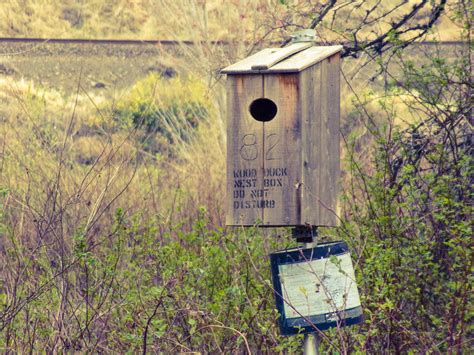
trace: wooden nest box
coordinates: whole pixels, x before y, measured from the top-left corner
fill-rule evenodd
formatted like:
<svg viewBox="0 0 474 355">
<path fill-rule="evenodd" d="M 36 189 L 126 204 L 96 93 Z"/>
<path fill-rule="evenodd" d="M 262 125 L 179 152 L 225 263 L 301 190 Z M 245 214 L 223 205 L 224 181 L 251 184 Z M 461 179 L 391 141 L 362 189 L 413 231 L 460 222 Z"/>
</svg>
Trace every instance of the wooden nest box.
<svg viewBox="0 0 474 355">
<path fill-rule="evenodd" d="M 286 48 L 267 48 L 220 71 L 227 75 L 227 211 L 226 224 L 232 226 L 335 226 L 337 221 L 336 209 L 340 163 L 339 141 L 340 91 L 340 53 L 343 46 L 315 46 L 311 43 L 293 43 Z"/>
</svg>

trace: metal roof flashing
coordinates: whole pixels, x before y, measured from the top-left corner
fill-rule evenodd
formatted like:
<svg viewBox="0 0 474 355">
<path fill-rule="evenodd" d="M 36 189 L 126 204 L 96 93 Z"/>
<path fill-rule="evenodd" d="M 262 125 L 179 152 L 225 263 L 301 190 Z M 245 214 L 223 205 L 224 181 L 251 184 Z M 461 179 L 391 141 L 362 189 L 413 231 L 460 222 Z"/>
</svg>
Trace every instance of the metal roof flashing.
<svg viewBox="0 0 474 355">
<path fill-rule="evenodd" d="M 221 70 L 221 74 L 249 74 L 272 73 L 297 73 L 341 51 L 343 47 L 341 45 L 329 46 L 314 46 L 309 42 L 303 42 L 299 43 L 294 43 L 287 47 L 281 48 L 267 48 L 238 62 L 231 65 Z"/>
</svg>

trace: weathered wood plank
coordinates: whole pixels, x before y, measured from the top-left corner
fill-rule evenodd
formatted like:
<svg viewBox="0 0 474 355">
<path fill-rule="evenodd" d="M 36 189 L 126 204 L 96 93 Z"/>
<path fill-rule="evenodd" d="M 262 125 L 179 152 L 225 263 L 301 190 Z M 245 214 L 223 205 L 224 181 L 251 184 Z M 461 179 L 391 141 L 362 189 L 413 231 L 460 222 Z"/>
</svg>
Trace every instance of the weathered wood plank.
<svg viewBox="0 0 474 355">
<path fill-rule="evenodd" d="M 339 129 L 340 125 L 340 53 L 337 53 L 328 58 L 328 127 L 329 145 L 328 149 L 329 157 L 328 167 L 329 171 L 329 175 L 331 180 L 328 186 L 329 209 L 327 209 L 327 225 L 336 226 L 338 222 L 338 198 L 340 179 L 340 133 Z"/>
<path fill-rule="evenodd" d="M 312 46 L 312 43 L 308 42 L 303 42 L 299 43 L 295 43 L 283 48 L 281 48 L 277 51 L 272 52 L 265 56 L 261 56 L 255 59 L 251 66 L 251 70 L 264 70 L 268 69 L 273 66 L 277 63 L 287 58 L 292 55 Z"/>
<path fill-rule="evenodd" d="M 300 225 L 300 210 L 301 156 L 301 135 L 300 114 L 298 102 L 299 87 L 298 75 L 287 74 L 285 75 L 264 75 L 264 89 L 265 97 L 270 99 L 277 104 L 278 112 L 274 119 L 264 124 L 264 148 L 265 152 L 264 167 L 265 174 L 263 186 L 266 191 L 268 200 L 274 201 L 274 208 L 266 208 L 263 212 L 264 225 Z"/>
<path fill-rule="evenodd" d="M 338 45 L 339 46 L 312 47 L 293 55 L 285 60 L 278 63 L 268 68 L 266 68 L 268 73 L 286 73 L 299 72 L 319 62 L 336 53 L 341 51 L 343 47 Z"/>
<path fill-rule="evenodd" d="M 227 129 L 227 206 L 226 225 L 253 225 L 263 219 L 262 210 L 258 205 L 258 199 L 252 197 L 252 193 L 261 190 L 262 179 L 261 172 L 263 143 L 261 139 L 264 124 L 255 120 L 250 114 L 248 108 L 252 101 L 263 96 L 263 84 L 262 75 L 234 75 L 227 78 L 227 116 L 228 120 Z"/>
<path fill-rule="evenodd" d="M 320 93 L 321 109 L 321 116 L 320 114 L 321 128 L 319 134 L 320 146 L 321 148 L 319 152 L 319 179 L 320 183 L 317 198 L 317 202 L 320 210 L 319 219 L 320 217 L 319 225 L 327 225 L 327 212 L 328 204 L 330 201 L 330 197 L 328 192 L 329 188 L 328 183 L 330 181 L 329 160 L 329 139 L 330 141 L 328 126 L 328 101 L 329 103 L 328 81 L 329 77 L 328 72 L 328 64 L 326 59 L 320 63 L 321 67 Z"/>
<path fill-rule="evenodd" d="M 263 74 L 268 73 L 295 73 L 300 72 L 309 67 L 342 50 L 342 46 L 327 46 L 311 47 L 311 43 L 297 43 L 288 47 L 280 48 L 268 48 L 261 51 L 221 70 L 221 74 L 254 74 L 259 73 Z"/>
<path fill-rule="evenodd" d="M 236 74 L 251 73 L 256 74 L 256 72 L 252 69 L 252 65 L 257 62 L 263 60 L 274 52 L 278 52 L 281 48 L 266 48 L 248 57 L 221 70 L 221 74 Z"/>
<path fill-rule="evenodd" d="M 319 160 L 321 169 L 319 174 L 320 180 L 319 193 L 319 197 L 318 201 L 320 210 L 320 225 L 327 226 L 332 226 L 336 224 L 335 212 L 336 204 L 336 185 L 339 178 L 339 170 L 335 167 L 339 165 L 339 135 L 338 131 L 339 123 L 339 96 L 335 82 L 339 80 L 339 73 L 336 69 L 337 64 L 335 59 L 330 60 L 326 58 L 321 64 L 321 78 L 320 82 L 321 92 L 321 129 L 320 133 L 321 147 Z"/>
<path fill-rule="evenodd" d="M 321 170 L 319 156 L 321 149 L 321 141 L 320 137 L 321 127 L 321 102 L 320 98 L 321 88 L 321 66 L 318 64 L 304 71 L 300 74 L 301 90 L 300 104 L 303 129 L 302 136 L 302 148 L 303 160 L 302 164 L 303 178 L 302 213 L 301 224 L 318 225 L 320 220 L 320 207 L 317 201 L 319 197 L 320 181 L 319 175 Z"/>
</svg>

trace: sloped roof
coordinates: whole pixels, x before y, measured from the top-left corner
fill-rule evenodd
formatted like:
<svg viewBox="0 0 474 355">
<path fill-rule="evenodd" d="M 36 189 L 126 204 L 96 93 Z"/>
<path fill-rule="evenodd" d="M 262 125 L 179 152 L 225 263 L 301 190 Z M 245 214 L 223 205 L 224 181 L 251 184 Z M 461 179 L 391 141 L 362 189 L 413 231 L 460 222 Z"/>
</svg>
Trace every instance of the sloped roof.
<svg viewBox="0 0 474 355">
<path fill-rule="evenodd" d="M 319 62 L 336 53 L 341 51 L 343 47 L 339 45 L 333 46 L 314 46 L 309 42 L 303 42 L 299 43 L 295 43 L 283 48 L 267 48 L 221 70 L 221 74 L 236 74 L 269 73 L 292 73 L 299 72 Z"/>
</svg>

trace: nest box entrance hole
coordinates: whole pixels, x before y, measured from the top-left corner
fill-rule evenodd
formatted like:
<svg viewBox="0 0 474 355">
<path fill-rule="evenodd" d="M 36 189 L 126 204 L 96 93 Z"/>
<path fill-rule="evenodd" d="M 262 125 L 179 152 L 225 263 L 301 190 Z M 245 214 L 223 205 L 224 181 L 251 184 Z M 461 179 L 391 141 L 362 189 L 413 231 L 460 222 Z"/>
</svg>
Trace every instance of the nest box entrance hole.
<svg viewBox="0 0 474 355">
<path fill-rule="evenodd" d="M 250 113 L 254 119 L 260 122 L 267 122 L 273 120 L 276 115 L 278 111 L 277 105 L 272 100 L 265 98 L 260 98 L 255 100 L 250 104 L 249 109 Z"/>
</svg>

